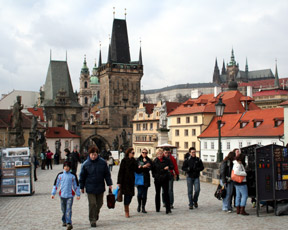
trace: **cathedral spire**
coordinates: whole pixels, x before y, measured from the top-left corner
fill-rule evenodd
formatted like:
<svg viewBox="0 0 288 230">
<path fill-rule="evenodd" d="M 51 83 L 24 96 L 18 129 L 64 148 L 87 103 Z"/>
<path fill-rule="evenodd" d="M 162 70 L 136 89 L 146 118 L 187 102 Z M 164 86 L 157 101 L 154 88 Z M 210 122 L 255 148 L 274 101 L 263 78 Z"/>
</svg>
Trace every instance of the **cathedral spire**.
<svg viewBox="0 0 288 230">
<path fill-rule="evenodd" d="M 249 70 L 248 65 L 248 61 L 246 56 L 246 59 L 245 70 L 246 71 L 244 72 L 248 74 Z"/>
<path fill-rule="evenodd" d="M 213 83 L 221 84 L 219 83 L 221 83 L 220 76 L 220 72 L 218 66 L 217 58 L 216 56 L 215 63 L 213 77 Z"/>
<path fill-rule="evenodd" d="M 275 69 L 275 74 L 274 87 L 278 89 L 280 88 L 279 80 L 278 71 L 277 64 L 277 60 L 276 58 Z"/>
<path fill-rule="evenodd" d="M 107 63 L 111 63 L 112 62 L 111 57 L 111 44 L 109 44 L 108 54 Z"/>
<path fill-rule="evenodd" d="M 231 57 L 230 61 L 229 66 L 236 66 L 236 63 L 234 54 L 234 50 L 233 47 L 231 53 Z"/>
<path fill-rule="evenodd" d="M 221 74 L 224 75 L 226 74 L 225 62 L 223 58 L 223 63 L 222 70 Z"/>
</svg>

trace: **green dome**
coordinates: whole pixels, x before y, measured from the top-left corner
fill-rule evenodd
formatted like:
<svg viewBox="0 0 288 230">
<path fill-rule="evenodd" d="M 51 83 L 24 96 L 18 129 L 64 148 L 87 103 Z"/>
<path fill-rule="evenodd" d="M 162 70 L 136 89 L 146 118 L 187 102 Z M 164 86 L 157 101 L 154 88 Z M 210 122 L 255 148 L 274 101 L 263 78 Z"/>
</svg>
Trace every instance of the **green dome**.
<svg viewBox="0 0 288 230">
<path fill-rule="evenodd" d="M 99 83 L 98 77 L 96 76 L 91 76 L 90 79 L 90 84 L 98 85 Z"/>
</svg>

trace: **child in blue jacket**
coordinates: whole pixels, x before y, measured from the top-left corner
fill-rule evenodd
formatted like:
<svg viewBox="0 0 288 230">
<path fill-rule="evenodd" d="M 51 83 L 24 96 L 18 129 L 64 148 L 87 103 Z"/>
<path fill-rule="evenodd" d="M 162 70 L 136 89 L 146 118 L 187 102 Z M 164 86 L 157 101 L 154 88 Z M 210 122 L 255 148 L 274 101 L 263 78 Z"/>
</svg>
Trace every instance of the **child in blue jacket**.
<svg viewBox="0 0 288 230">
<path fill-rule="evenodd" d="M 71 216 L 72 218 L 72 210 L 73 198 L 76 192 L 77 198 L 78 201 L 80 198 L 80 191 L 78 179 L 76 175 L 71 173 L 70 171 L 71 167 L 70 162 L 65 161 L 67 162 L 64 162 L 63 167 L 64 168 L 63 172 L 59 173 L 56 178 L 54 184 L 51 194 L 51 198 L 54 199 L 58 187 L 60 187 L 59 196 L 60 194 L 61 202 L 61 209 L 63 214 L 62 219 L 63 225 L 61 226 L 67 226 L 67 230 L 71 230 L 73 228 L 72 223 Z"/>
</svg>

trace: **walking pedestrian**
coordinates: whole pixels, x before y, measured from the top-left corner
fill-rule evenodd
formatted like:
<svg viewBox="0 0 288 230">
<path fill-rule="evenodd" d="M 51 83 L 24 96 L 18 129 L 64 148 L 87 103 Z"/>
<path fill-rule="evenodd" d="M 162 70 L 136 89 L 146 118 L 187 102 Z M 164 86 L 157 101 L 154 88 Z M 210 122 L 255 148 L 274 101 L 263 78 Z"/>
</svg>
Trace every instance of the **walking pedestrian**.
<svg viewBox="0 0 288 230">
<path fill-rule="evenodd" d="M 223 197 L 222 204 L 222 210 L 227 212 L 230 213 L 231 213 L 233 209 L 231 205 L 232 194 L 233 194 L 234 183 L 231 179 L 231 175 L 233 167 L 233 162 L 235 158 L 235 153 L 232 151 L 227 155 L 221 164 L 220 169 L 220 184 L 225 187 L 226 191 L 226 195 L 224 199 Z"/>
<path fill-rule="evenodd" d="M 46 154 L 46 160 L 47 170 L 49 170 L 49 165 L 52 171 L 52 159 L 53 153 L 48 149 L 47 153 Z"/>
<path fill-rule="evenodd" d="M 172 213 L 171 212 L 169 194 L 169 184 L 170 174 L 169 170 L 173 170 L 173 165 L 170 160 L 164 157 L 163 154 L 163 149 L 159 147 L 156 151 L 156 156 L 157 156 L 154 160 L 152 166 L 152 175 L 154 178 L 155 189 L 156 193 L 155 198 L 155 202 L 156 212 L 160 212 L 160 206 L 161 202 L 160 197 L 161 191 L 161 187 L 164 193 L 164 198 L 166 206 L 166 214 Z"/>
<path fill-rule="evenodd" d="M 111 156 L 113 155 L 109 156 L 109 158 L 107 162 L 108 164 L 109 170 L 112 172 L 113 167 L 114 163 L 114 158 Z"/>
<path fill-rule="evenodd" d="M 106 161 L 102 159 L 99 155 L 99 149 L 95 146 L 91 146 L 88 151 L 89 155 L 86 161 L 83 163 L 80 174 L 80 188 L 82 193 L 84 193 L 84 189 L 85 187 L 88 199 L 89 207 L 89 219 L 91 227 L 96 227 L 96 222 L 98 221 L 99 217 L 100 210 L 103 204 L 103 200 L 105 189 L 105 181 L 107 185 L 112 191 L 112 181 L 110 172 L 107 165 Z"/>
<path fill-rule="evenodd" d="M 200 178 L 199 180 L 200 172 L 205 169 L 204 168 L 202 161 L 200 158 L 196 157 L 196 149 L 192 146 L 189 150 L 190 156 L 184 162 L 182 168 L 182 170 L 186 172 L 187 186 L 188 190 L 189 208 L 189 209 L 193 209 L 193 206 L 198 209 L 198 199 L 200 192 Z M 193 196 L 193 185 L 195 190 Z"/>
<path fill-rule="evenodd" d="M 126 150 L 125 158 L 121 161 L 120 168 L 118 174 L 118 178 L 117 182 L 118 186 L 121 190 L 122 194 L 124 194 L 124 205 L 125 217 L 128 218 L 130 217 L 129 212 L 129 206 L 135 193 L 134 189 L 135 183 L 135 172 L 140 174 L 143 170 L 139 168 L 145 168 L 148 166 L 142 166 L 144 167 L 138 166 L 138 165 L 134 157 L 135 152 L 133 148 L 131 147 Z"/>
<path fill-rule="evenodd" d="M 232 162 L 234 163 L 233 168 L 234 174 L 242 177 L 242 181 L 240 182 L 233 181 L 236 189 L 236 196 L 235 203 L 237 210 L 237 214 L 248 215 L 249 215 L 245 210 L 246 204 L 248 197 L 248 193 L 247 182 L 246 177 L 247 175 L 245 171 L 244 164 L 243 166 L 241 159 L 242 161 L 241 155 L 238 155 L 234 161 Z"/>
<path fill-rule="evenodd" d="M 175 178 L 178 182 L 179 178 L 179 172 L 177 163 L 176 159 L 172 156 L 170 148 L 164 148 L 164 157 L 168 158 L 170 160 L 173 165 L 173 169 L 171 170 L 170 171 L 169 186 L 169 190 L 170 208 L 173 209 L 174 207 L 174 189 L 173 191 L 174 182 Z M 164 198 L 164 193 L 162 190 L 162 198 L 164 208 L 166 206 Z"/>
<path fill-rule="evenodd" d="M 72 173 L 75 173 L 76 174 L 78 166 L 78 162 L 81 163 L 80 156 L 79 152 L 78 152 L 76 147 L 75 146 L 72 153 L 71 151 L 72 162 L 71 160 L 72 169 Z"/>
<path fill-rule="evenodd" d="M 67 230 L 71 230 L 73 228 L 72 223 L 72 212 L 73 198 L 76 192 L 77 198 L 79 201 L 80 197 L 79 183 L 76 175 L 70 173 L 70 169 L 71 167 L 69 162 L 64 162 L 63 167 L 63 172 L 59 173 L 56 178 L 54 184 L 51 194 L 51 198 L 54 199 L 57 190 L 60 186 L 60 192 L 59 192 L 61 203 L 61 209 L 63 214 L 62 217 L 62 227 L 67 226 Z"/>
<path fill-rule="evenodd" d="M 45 170 L 46 162 L 46 154 L 44 150 L 43 149 L 40 155 L 41 161 L 41 170 Z"/>
<path fill-rule="evenodd" d="M 150 158 L 146 155 L 148 155 L 148 151 L 145 147 L 137 160 L 139 167 L 140 165 L 143 169 L 144 184 L 142 185 L 138 185 L 137 187 L 138 193 L 137 197 L 138 203 L 137 211 L 140 212 L 142 206 L 142 213 L 147 213 L 146 209 L 145 208 L 147 200 L 148 189 L 150 186 L 150 171 L 152 166 L 152 162 Z"/>
<path fill-rule="evenodd" d="M 35 153 L 33 156 L 33 163 L 34 167 L 33 172 L 34 170 L 34 181 L 37 181 L 37 172 L 36 171 L 39 165 L 39 160 L 38 162 L 37 156 Z"/>
</svg>

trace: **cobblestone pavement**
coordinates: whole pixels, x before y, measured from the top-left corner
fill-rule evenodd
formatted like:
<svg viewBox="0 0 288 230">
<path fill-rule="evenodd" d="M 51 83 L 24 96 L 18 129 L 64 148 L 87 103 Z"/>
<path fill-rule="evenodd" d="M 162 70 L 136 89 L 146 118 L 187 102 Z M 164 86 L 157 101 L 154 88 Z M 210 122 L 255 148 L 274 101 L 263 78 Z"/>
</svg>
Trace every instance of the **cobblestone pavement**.
<svg viewBox="0 0 288 230">
<path fill-rule="evenodd" d="M 184 176 L 180 181 L 174 183 L 174 192 L 175 198 L 174 207 L 172 214 L 166 215 L 163 207 L 160 213 L 155 213 L 154 197 L 155 193 L 154 186 L 150 187 L 148 191 L 148 195 L 147 208 L 148 214 L 137 213 L 136 209 L 137 203 L 136 197 L 134 197 L 130 206 L 130 211 L 131 219 L 124 218 L 123 203 L 116 203 L 115 209 L 108 210 L 105 200 L 100 214 L 100 218 L 97 224 L 97 229 L 185 229 L 189 228 L 196 229 L 272 229 L 287 229 L 288 225 L 287 216 L 277 217 L 273 215 L 272 211 L 266 215 L 266 208 L 261 209 L 260 217 L 256 217 L 256 210 L 251 207 L 250 200 L 248 200 L 247 211 L 251 216 L 241 216 L 234 213 L 229 214 L 221 211 L 221 202 L 217 200 L 213 196 L 216 186 L 211 184 L 202 182 L 198 209 L 188 210 L 188 202 L 186 184 Z M 50 197 L 50 194 L 55 176 L 62 170 L 62 165 L 55 165 L 52 170 L 45 170 L 37 169 L 38 176 L 38 180 L 35 185 L 36 192 L 33 196 L 11 197 L 0 197 L 0 229 L 10 230 L 21 229 L 65 229 L 61 224 L 61 219 L 60 200 L 58 196 L 53 201 Z M 90 229 L 88 218 L 88 203 L 86 194 L 81 194 L 81 198 L 78 202 L 75 198 L 74 200 L 72 217 L 74 229 Z M 118 170 L 118 166 L 113 166 L 112 177 L 115 185 Z"/>
</svg>

